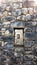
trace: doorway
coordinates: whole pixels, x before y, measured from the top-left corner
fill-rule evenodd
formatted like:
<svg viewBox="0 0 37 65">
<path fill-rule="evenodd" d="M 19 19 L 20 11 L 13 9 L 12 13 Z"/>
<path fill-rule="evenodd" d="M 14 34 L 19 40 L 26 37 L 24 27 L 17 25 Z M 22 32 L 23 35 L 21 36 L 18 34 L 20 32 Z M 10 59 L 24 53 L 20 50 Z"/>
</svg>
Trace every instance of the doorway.
<svg viewBox="0 0 37 65">
<path fill-rule="evenodd" d="M 14 33 L 15 41 L 15 45 L 23 45 L 24 39 L 24 28 L 14 28 Z"/>
</svg>

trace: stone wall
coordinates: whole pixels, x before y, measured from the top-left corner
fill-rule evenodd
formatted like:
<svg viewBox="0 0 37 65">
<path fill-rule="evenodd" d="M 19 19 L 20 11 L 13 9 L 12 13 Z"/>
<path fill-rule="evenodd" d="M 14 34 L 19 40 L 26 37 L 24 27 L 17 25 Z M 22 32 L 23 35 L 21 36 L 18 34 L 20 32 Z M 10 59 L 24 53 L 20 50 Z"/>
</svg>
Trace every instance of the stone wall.
<svg viewBox="0 0 37 65">
<path fill-rule="evenodd" d="M 2 3 L 0 4 L 0 52 L 1 52 L 0 56 L 5 57 L 6 56 L 6 59 L 8 59 L 9 58 L 9 60 L 13 57 L 15 57 L 16 58 L 16 61 L 15 62 L 17 61 L 18 62 L 19 59 L 19 63 L 22 63 L 22 62 L 26 64 L 26 63 L 28 63 L 28 65 L 30 64 L 28 62 L 32 63 L 33 62 L 34 64 L 36 64 L 35 62 L 33 62 L 35 60 L 37 59 L 37 56 L 36 55 L 37 55 L 37 52 L 35 50 L 37 50 L 37 10 L 36 10 L 37 6 L 34 5 L 34 1 L 18 0 L 18 1 L 17 0 L 10 0 L 10 1 L 8 1 L 6 0 L 6 1 L 4 0 L 2 1 Z M 15 41 L 14 28 L 23 28 L 24 30 L 23 34 L 24 34 L 24 40 L 23 43 L 25 44 L 23 46 L 14 46 L 14 43 L 16 43 L 14 42 Z M 9 64 L 13 62 L 11 62 L 12 60 L 11 60 Z M 6 54 L 4 54 L 4 51 Z M 7 53 L 9 54 L 8 56 Z M 14 54 L 14 56 L 12 54 Z M 33 65 L 33 64 L 31 64 L 31 65 Z M 1 50 L 3 50 L 1 51 Z M 19 52 L 17 53 L 17 52 Z M 5 55 L 3 56 L 3 55 Z M 20 57 L 18 58 L 18 57 Z M 25 57 L 27 57 L 25 58 Z M 34 58 L 36 58 L 34 59 Z M 4 61 L 3 62 L 4 63 Z M 7 52 L 6 52 L 7 51 Z M 11 52 L 10 51 L 11 51 Z M 10 56 L 9 55 L 10 55 Z M 17 58 L 16 57 L 17 57 Z M 22 58 L 22 59 L 21 59 Z M 14 59 L 15 60 L 15 59 Z M 9 62 L 9 61 L 8 62 Z M 7 63 L 8 64 L 8 63 Z M 1 64 L 2 65 L 2 64 Z"/>
</svg>

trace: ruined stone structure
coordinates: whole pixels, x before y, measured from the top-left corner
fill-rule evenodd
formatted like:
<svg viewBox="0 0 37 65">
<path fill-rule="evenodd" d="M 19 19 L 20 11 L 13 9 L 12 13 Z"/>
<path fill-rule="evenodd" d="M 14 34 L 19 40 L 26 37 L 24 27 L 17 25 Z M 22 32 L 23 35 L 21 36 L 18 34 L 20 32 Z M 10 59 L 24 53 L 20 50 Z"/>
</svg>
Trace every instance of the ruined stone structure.
<svg viewBox="0 0 37 65">
<path fill-rule="evenodd" d="M 0 2 L 0 65 L 37 65 L 37 5 L 34 4 L 36 3 L 32 0 L 10 0 L 6 1 L 8 0 L 3 0 L 1 4 Z"/>
</svg>

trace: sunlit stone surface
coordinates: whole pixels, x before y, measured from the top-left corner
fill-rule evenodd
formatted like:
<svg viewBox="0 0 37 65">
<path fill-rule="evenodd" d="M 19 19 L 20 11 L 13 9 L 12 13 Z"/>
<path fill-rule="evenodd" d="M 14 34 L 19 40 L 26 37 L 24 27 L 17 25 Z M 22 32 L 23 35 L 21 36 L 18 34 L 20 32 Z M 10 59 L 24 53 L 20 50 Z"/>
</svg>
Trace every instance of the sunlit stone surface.
<svg viewBox="0 0 37 65">
<path fill-rule="evenodd" d="M 27 14 L 28 12 L 27 8 L 22 8 L 22 14 Z"/>
</svg>

